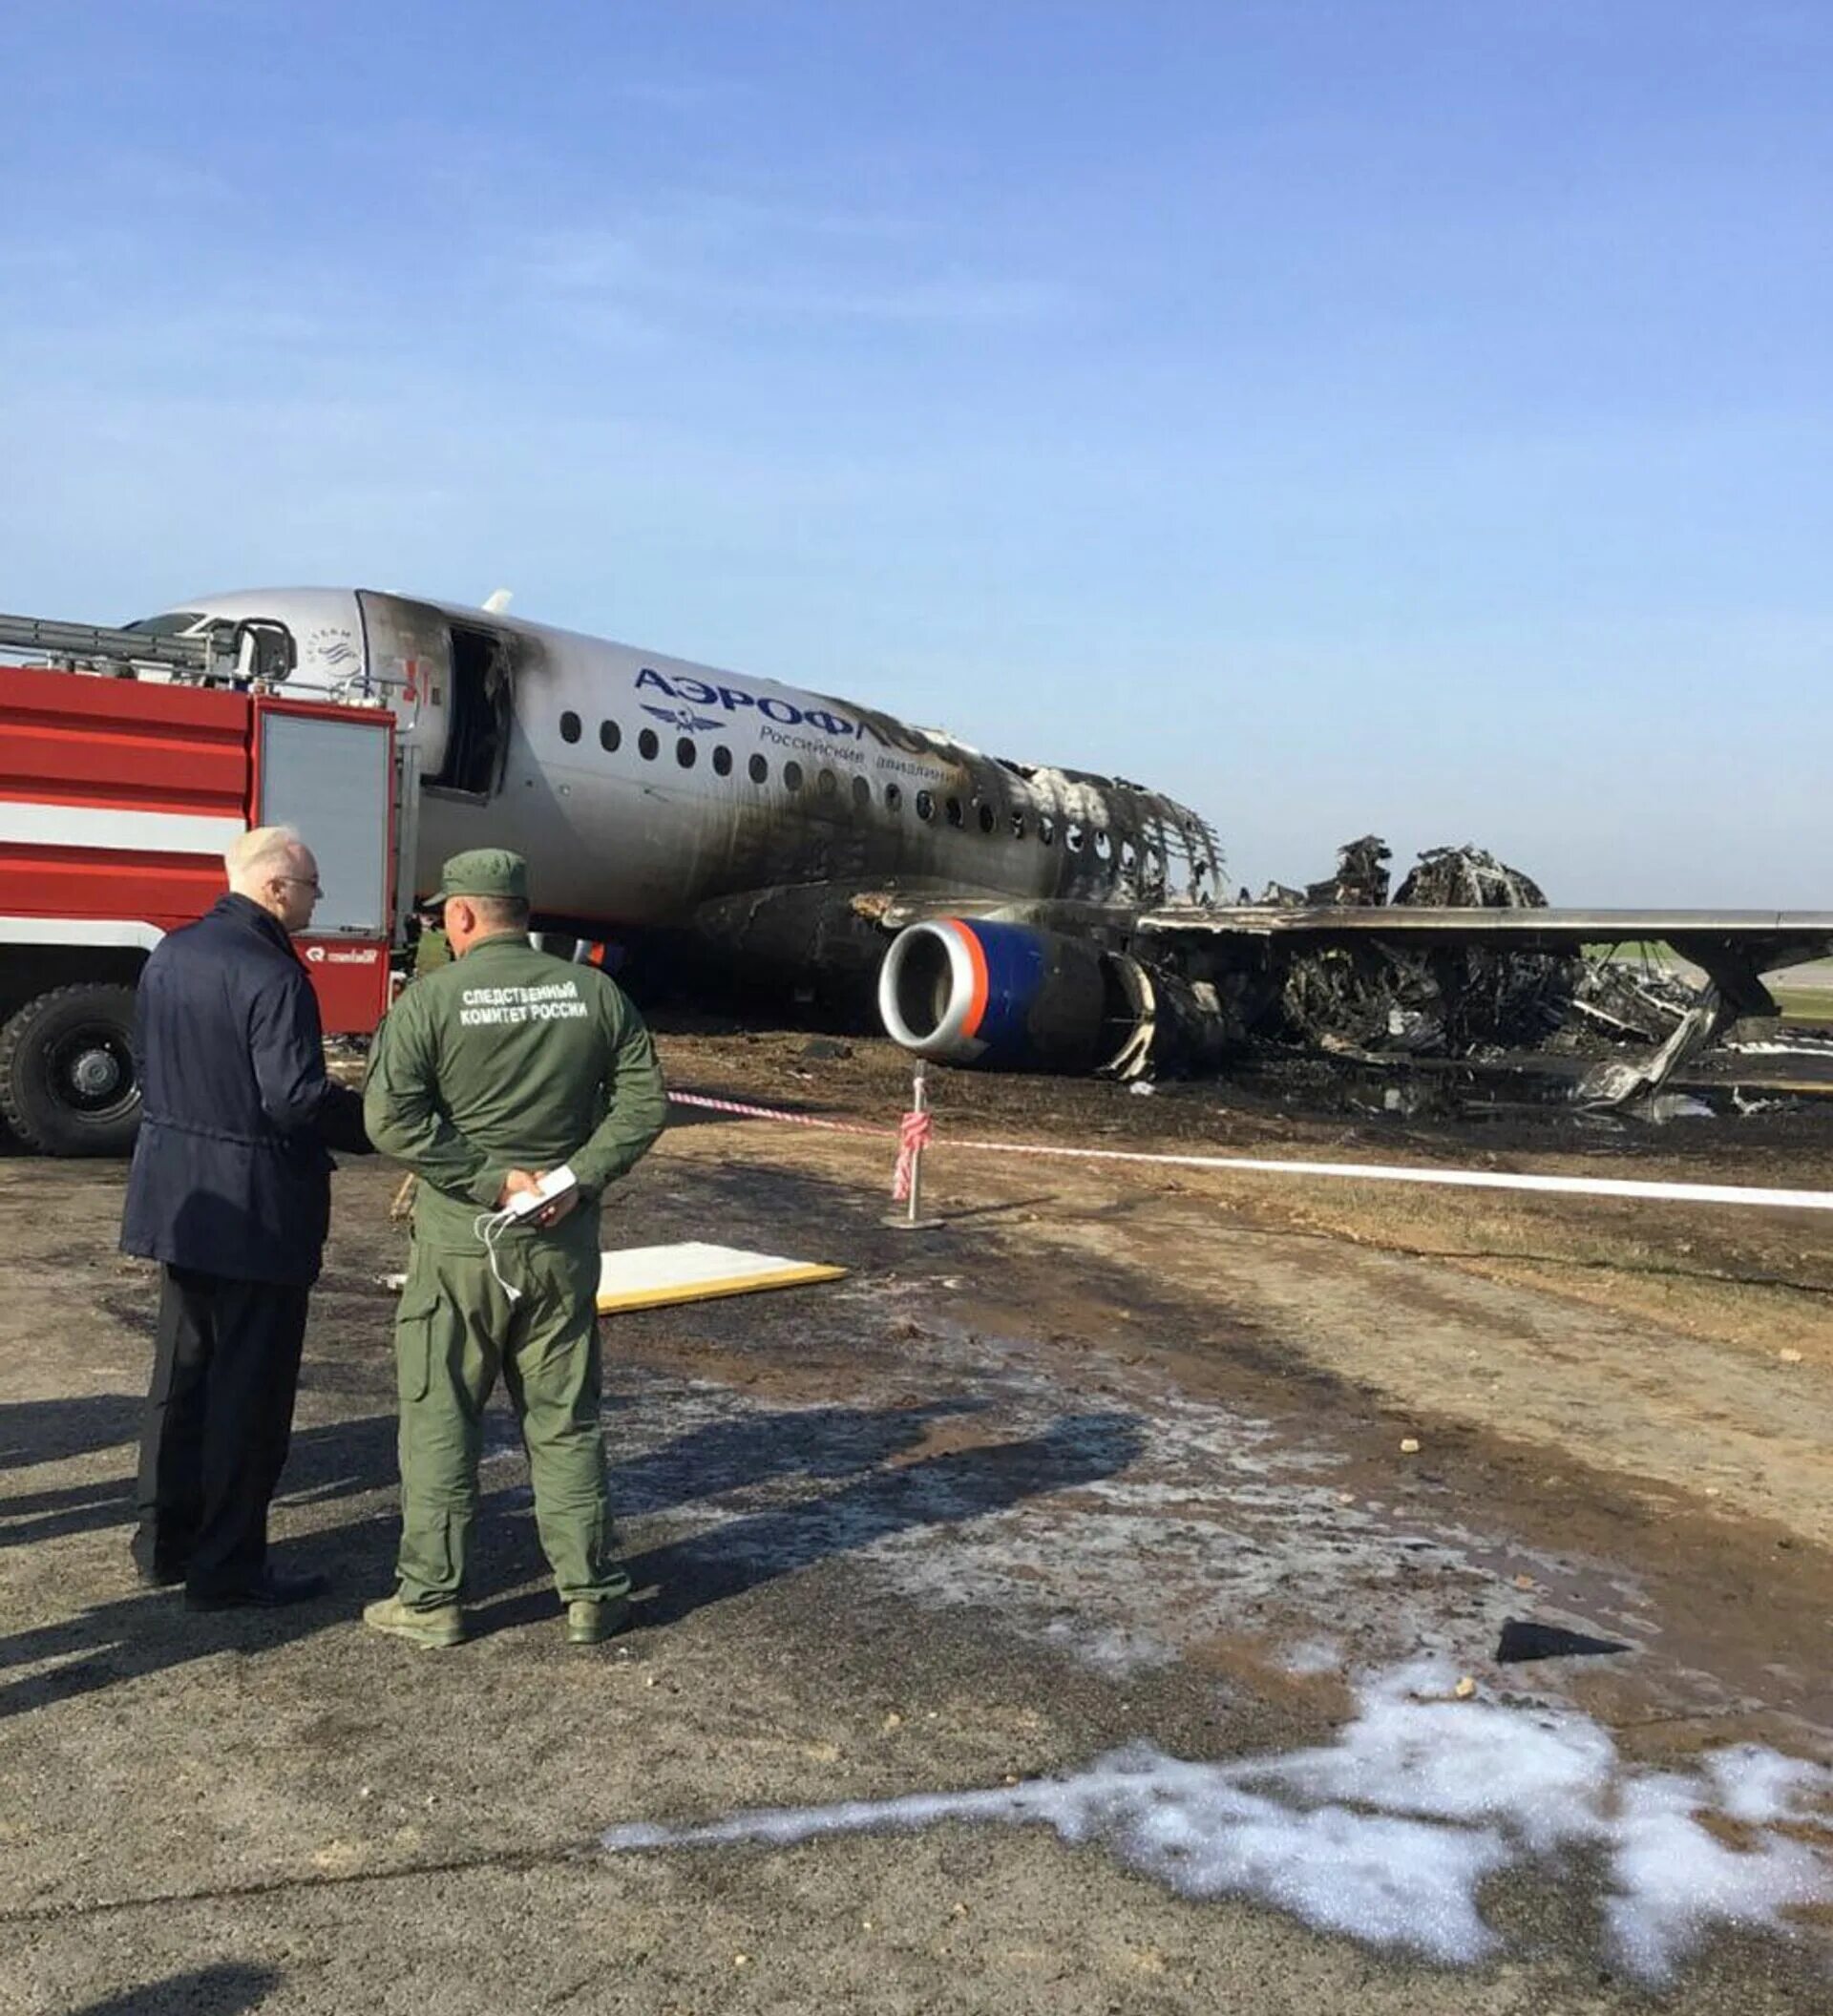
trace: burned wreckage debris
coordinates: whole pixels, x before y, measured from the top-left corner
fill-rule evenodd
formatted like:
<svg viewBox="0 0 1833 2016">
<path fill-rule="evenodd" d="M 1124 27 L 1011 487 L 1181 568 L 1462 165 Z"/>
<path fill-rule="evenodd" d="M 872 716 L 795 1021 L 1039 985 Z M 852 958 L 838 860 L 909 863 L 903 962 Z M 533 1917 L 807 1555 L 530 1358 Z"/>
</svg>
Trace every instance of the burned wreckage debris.
<svg viewBox="0 0 1833 2016">
<path fill-rule="evenodd" d="M 1576 956 L 1443 944 L 1416 952 L 1387 943 L 1360 942 L 1293 953 L 1286 966 L 1275 1025 L 1256 1032 L 1260 1037 L 1312 1044 L 1328 1052 L 1490 1057 L 1541 1047 L 1565 1025 L 1586 962 Z M 1379 836 L 1367 835 L 1339 849 L 1337 874 L 1297 893 L 1274 885 L 1262 901 L 1287 907 L 1331 908 L 1546 909 L 1548 899 L 1532 879 L 1475 846 L 1428 849 L 1389 897 L 1388 847 Z"/>
<path fill-rule="evenodd" d="M 1390 893 L 1390 849 L 1380 836 L 1365 835 L 1339 848 L 1335 874 L 1300 889 L 1275 883 L 1229 914 L 1247 930 L 1255 914 L 1269 922 L 1252 956 L 1241 939 L 1217 938 L 1197 990 L 1228 1007 L 1226 1047 L 1273 1052 L 1298 1050 L 1374 1066 L 1408 1057 L 1533 1067 L 1533 1060 L 1568 1059 L 1570 1101 L 1588 1106 L 1620 1106 L 1657 1090 L 1679 1064 L 1702 1051 L 1738 1015 L 1775 1013 L 1757 971 L 1735 947 L 1707 939 L 1687 947 L 1710 971 L 1697 986 L 1673 969 L 1618 960 L 1607 914 L 1599 913 L 1591 950 L 1551 933 L 1538 944 L 1530 913 L 1549 910 L 1545 894 L 1532 878 L 1474 845 L 1428 849 Z M 1519 943 L 1460 928 L 1435 932 L 1428 912 L 1519 914 Z M 1201 1067 L 1213 1059 L 1161 1044 L 1153 1062 L 1164 1076 Z M 1306 928 L 1286 937 L 1276 928 L 1282 915 L 1296 925 Z"/>
<path fill-rule="evenodd" d="M 964 1067 L 1097 1074 L 1124 1080 L 1208 1076 L 1245 1055 L 1296 1053 L 1391 1068 L 1401 1059 L 1539 1070 L 1541 1098 L 1560 1080 L 1579 1105 L 1622 1105 L 1653 1091 L 1738 1017 L 1776 1014 L 1760 974 L 1833 946 L 1833 914 L 1552 909 L 1532 878 L 1475 846 L 1428 849 L 1390 893 L 1389 847 L 1370 834 L 1340 848 L 1335 874 L 1300 889 L 1273 884 L 1258 900 L 1217 898 L 1222 865 L 1213 834 L 1193 813 L 1116 780 L 1005 766 L 1004 789 L 1037 796 L 1034 824 L 1110 844 L 1074 847 L 1029 894 L 983 890 L 940 896 L 916 888 L 852 899 L 854 917 L 895 938 L 876 969 L 879 1019 L 892 1038 L 919 1056 Z M 1665 943 L 1706 976 L 1696 988 L 1672 971 L 1617 964 L 1617 947 Z M 1157 837 L 1149 849 L 1121 838 L 1150 813 Z"/>
</svg>

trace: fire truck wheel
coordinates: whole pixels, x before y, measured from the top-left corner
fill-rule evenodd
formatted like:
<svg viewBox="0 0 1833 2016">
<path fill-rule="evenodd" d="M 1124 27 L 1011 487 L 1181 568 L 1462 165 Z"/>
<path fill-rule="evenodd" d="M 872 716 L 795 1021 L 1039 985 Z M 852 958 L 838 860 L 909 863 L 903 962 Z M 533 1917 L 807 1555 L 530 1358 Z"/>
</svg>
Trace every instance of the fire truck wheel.
<svg viewBox="0 0 1833 2016">
<path fill-rule="evenodd" d="M 119 1156 L 130 1151 L 139 1120 L 141 1097 L 132 1051 L 135 990 L 122 985 L 72 985 L 46 992 L 16 1011 L 0 1031 L 0 1114 L 26 1145 L 44 1154 L 63 1156 Z"/>
</svg>

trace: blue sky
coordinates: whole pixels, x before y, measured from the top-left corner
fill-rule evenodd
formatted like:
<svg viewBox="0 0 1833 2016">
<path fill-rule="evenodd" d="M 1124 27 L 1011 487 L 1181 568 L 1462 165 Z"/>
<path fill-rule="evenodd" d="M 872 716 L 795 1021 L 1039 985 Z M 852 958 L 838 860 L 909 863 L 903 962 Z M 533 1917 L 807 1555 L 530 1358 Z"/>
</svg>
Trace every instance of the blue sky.
<svg viewBox="0 0 1833 2016">
<path fill-rule="evenodd" d="M 1 18 L 0 608 L 123 620 L 209 588 L 342 580 L 475 600 L 507 584 L 521 614 L 874 702 L 1010 756 L 1114 769 L 1186 796 L 1216 822 L 1240 880 L 1322 875 L 1337 842 L 1373 828 L 1398 848 L 1481 840 L 1539 875 L 1557 901 L 1833 905 L 1833 8 L 1599 0 L 1229 4 L 674 0 L 668 5 L 259 5 L 257 0 L 15 0 Z"/>
</svg>

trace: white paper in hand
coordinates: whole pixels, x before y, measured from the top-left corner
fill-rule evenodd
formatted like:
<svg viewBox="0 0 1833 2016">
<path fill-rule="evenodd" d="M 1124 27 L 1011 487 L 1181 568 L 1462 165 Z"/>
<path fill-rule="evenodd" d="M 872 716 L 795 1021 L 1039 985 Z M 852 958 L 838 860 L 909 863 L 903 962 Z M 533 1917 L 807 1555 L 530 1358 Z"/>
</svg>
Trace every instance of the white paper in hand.
<svg viewBox="0 0 1833 2016">
<path fill-rule="evenodd" d="M 515 1220 L 521 1220 L 537 1214 L 577 1187 L 577 1178 L 569 1166 L 563 1166 L 546 1173 L 535 1189 L 516 1192 L 504 1208 L 506 1215 Z"/>
</svg>

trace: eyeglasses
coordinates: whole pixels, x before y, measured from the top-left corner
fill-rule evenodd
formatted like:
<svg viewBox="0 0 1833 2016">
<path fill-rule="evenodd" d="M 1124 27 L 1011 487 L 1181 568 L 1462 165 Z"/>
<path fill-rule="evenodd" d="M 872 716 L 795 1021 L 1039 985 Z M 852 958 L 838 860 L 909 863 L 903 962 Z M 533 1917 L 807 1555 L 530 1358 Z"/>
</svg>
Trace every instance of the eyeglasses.
<svg viewBox="0 0 1833 2016">
<path fill-rule="evenodd" d="M 317 895 L 323 895 L 322 883 L 317 877 L 307 878 L 289 875 L 283 875 L 275 878 L 280 881 L 293 884 L 310 889 Z"/>
</svg>

